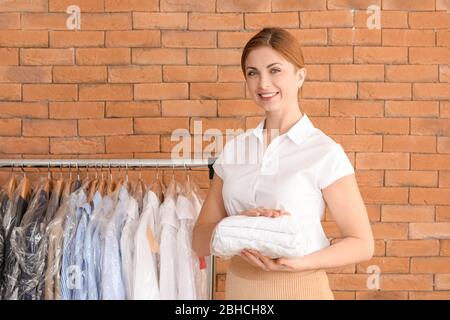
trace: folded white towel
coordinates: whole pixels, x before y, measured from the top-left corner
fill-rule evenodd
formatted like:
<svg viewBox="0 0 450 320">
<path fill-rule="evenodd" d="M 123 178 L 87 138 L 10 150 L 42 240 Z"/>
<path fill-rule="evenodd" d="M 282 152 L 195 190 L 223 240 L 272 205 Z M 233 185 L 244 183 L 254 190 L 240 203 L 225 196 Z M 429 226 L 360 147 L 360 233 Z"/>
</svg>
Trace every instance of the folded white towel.
<svg viewBox="0 0 450 320">
<path fill-rule="evenodd" d="M 254 217 L 238 215 L 225 218 L 217 225 L 214 231 L 210 245 L 211 254 L 227 259 L 238 254 L 244 249 L 254 249 L 271 258 L 287 257 L 291 258 L 304 256 L 309 249 L 310 244 L 302 229 L 301 223 L 290 215 L 284 215 L 276 218 L 260 216 Z"/>
</svg>

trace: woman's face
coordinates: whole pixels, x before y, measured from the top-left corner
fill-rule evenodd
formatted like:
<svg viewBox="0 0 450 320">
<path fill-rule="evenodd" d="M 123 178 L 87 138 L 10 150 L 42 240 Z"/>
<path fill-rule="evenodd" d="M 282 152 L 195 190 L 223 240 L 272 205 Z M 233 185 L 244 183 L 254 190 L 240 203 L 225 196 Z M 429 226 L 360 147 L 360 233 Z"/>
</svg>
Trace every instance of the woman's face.
<svg viewBox="0 0 450 320">
<path fill-rule="evenodd" d="M 306 73 L 305 68 L 295 71 L 295 66 L 273 49 L 267 46 L 263 46 L 252 50 L 247 57 L 246 64 L 246 84 L 253 100 L 267 112 L 280 111 L 287 111 L 287 108 L 294 107 L 298 108 L 298 89 L 302 86 Z"/>
</svg>

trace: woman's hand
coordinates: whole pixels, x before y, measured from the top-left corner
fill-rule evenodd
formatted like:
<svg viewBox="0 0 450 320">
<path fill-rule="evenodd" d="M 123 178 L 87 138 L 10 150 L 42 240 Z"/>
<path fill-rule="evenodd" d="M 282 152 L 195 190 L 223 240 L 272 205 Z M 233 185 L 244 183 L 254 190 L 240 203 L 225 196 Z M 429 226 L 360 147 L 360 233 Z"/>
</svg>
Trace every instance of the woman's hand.
<svg viewBox="0 0 450 320">
<path fill-rule="evenodd" d="M 289 215 L 289 213 L 283 210 L 279 209 L 273 209 L 265 208 L 259 207 L 261 208 L 254 208 L 246 210 L 240 212 L 239 215 L 243 215 L 256 217 L 256 216 L 277 217 L 287 214 Z"/>
<path fill-rule="evenodd" d="M 260 268 L 266 271 L 286 271 L 297 272 L 306 270 L 302 264 L 302 258 L 283 258 L 273 259 L 263 255 L 258 251 L 250 249 L 244 249 L 239 256 L 252 265 Z"/>
</svg>

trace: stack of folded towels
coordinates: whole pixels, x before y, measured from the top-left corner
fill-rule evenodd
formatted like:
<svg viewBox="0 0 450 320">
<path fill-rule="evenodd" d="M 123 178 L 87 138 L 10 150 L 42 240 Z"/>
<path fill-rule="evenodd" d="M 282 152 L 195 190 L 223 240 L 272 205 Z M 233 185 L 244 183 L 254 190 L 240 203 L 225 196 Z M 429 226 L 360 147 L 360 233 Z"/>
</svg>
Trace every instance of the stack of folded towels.
<svg viewBox="0 0 450 320">
<path fill-rule="evenodd" d="M 243 249 L 251 249 L 259 251 L 260 253 L 273 259 L 283 257 L 291 258 L 304 256 L 308 251 L 310 246 L 307 238 L 302 230 L 302 224 L 290 215 L 283 215 L 275 218 L 262 216 L 253 217 L 253 216 L 236 215 L 224 218 L 216 227 L 213 234 L 210 246 L 211 254 L 227 259 L 235 255 L 239 255 Z"/>
</svg>

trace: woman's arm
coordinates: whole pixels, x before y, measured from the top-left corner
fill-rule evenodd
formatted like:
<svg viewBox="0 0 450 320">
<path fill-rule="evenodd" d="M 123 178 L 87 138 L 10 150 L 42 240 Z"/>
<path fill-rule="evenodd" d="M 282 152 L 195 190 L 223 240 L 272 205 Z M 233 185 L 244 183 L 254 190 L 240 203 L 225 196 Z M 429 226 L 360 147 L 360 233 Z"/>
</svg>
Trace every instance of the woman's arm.
<svg viewBox="0 0 450 320">
<path fill-rule="evenodd" d="M 322 190 L 324 198 L 332 214 L 343 237 L 342 240 L 328 247 L 301 258 L 290 259 L 286 258 L 282 258 L 273 260 L 262 255 L 258 251 L 248 250 L 242 254 L 250 261 L 266 270 L 300 271 L 307 270 L 332 268 L 339 267 L 372 259 L 374 251 L 374 241 L 372 232 L 366 209 L 358 188 L 354 174 L 343 177 L 326 188 Z"/>
<path fill-rule="evenodd" d="M 222 195 L 223 180 L 218 175 L 214 175 L 208 194 L 201 209 L 200 213 L 193 230 L 193 236 L 192 245 L 194 250 L 198 257 L 202 257 L 210 255 L 210 243 L 213 231 L 216 226 L 221 220 L 227 216 L 224 206 Z"/>
</svg>

